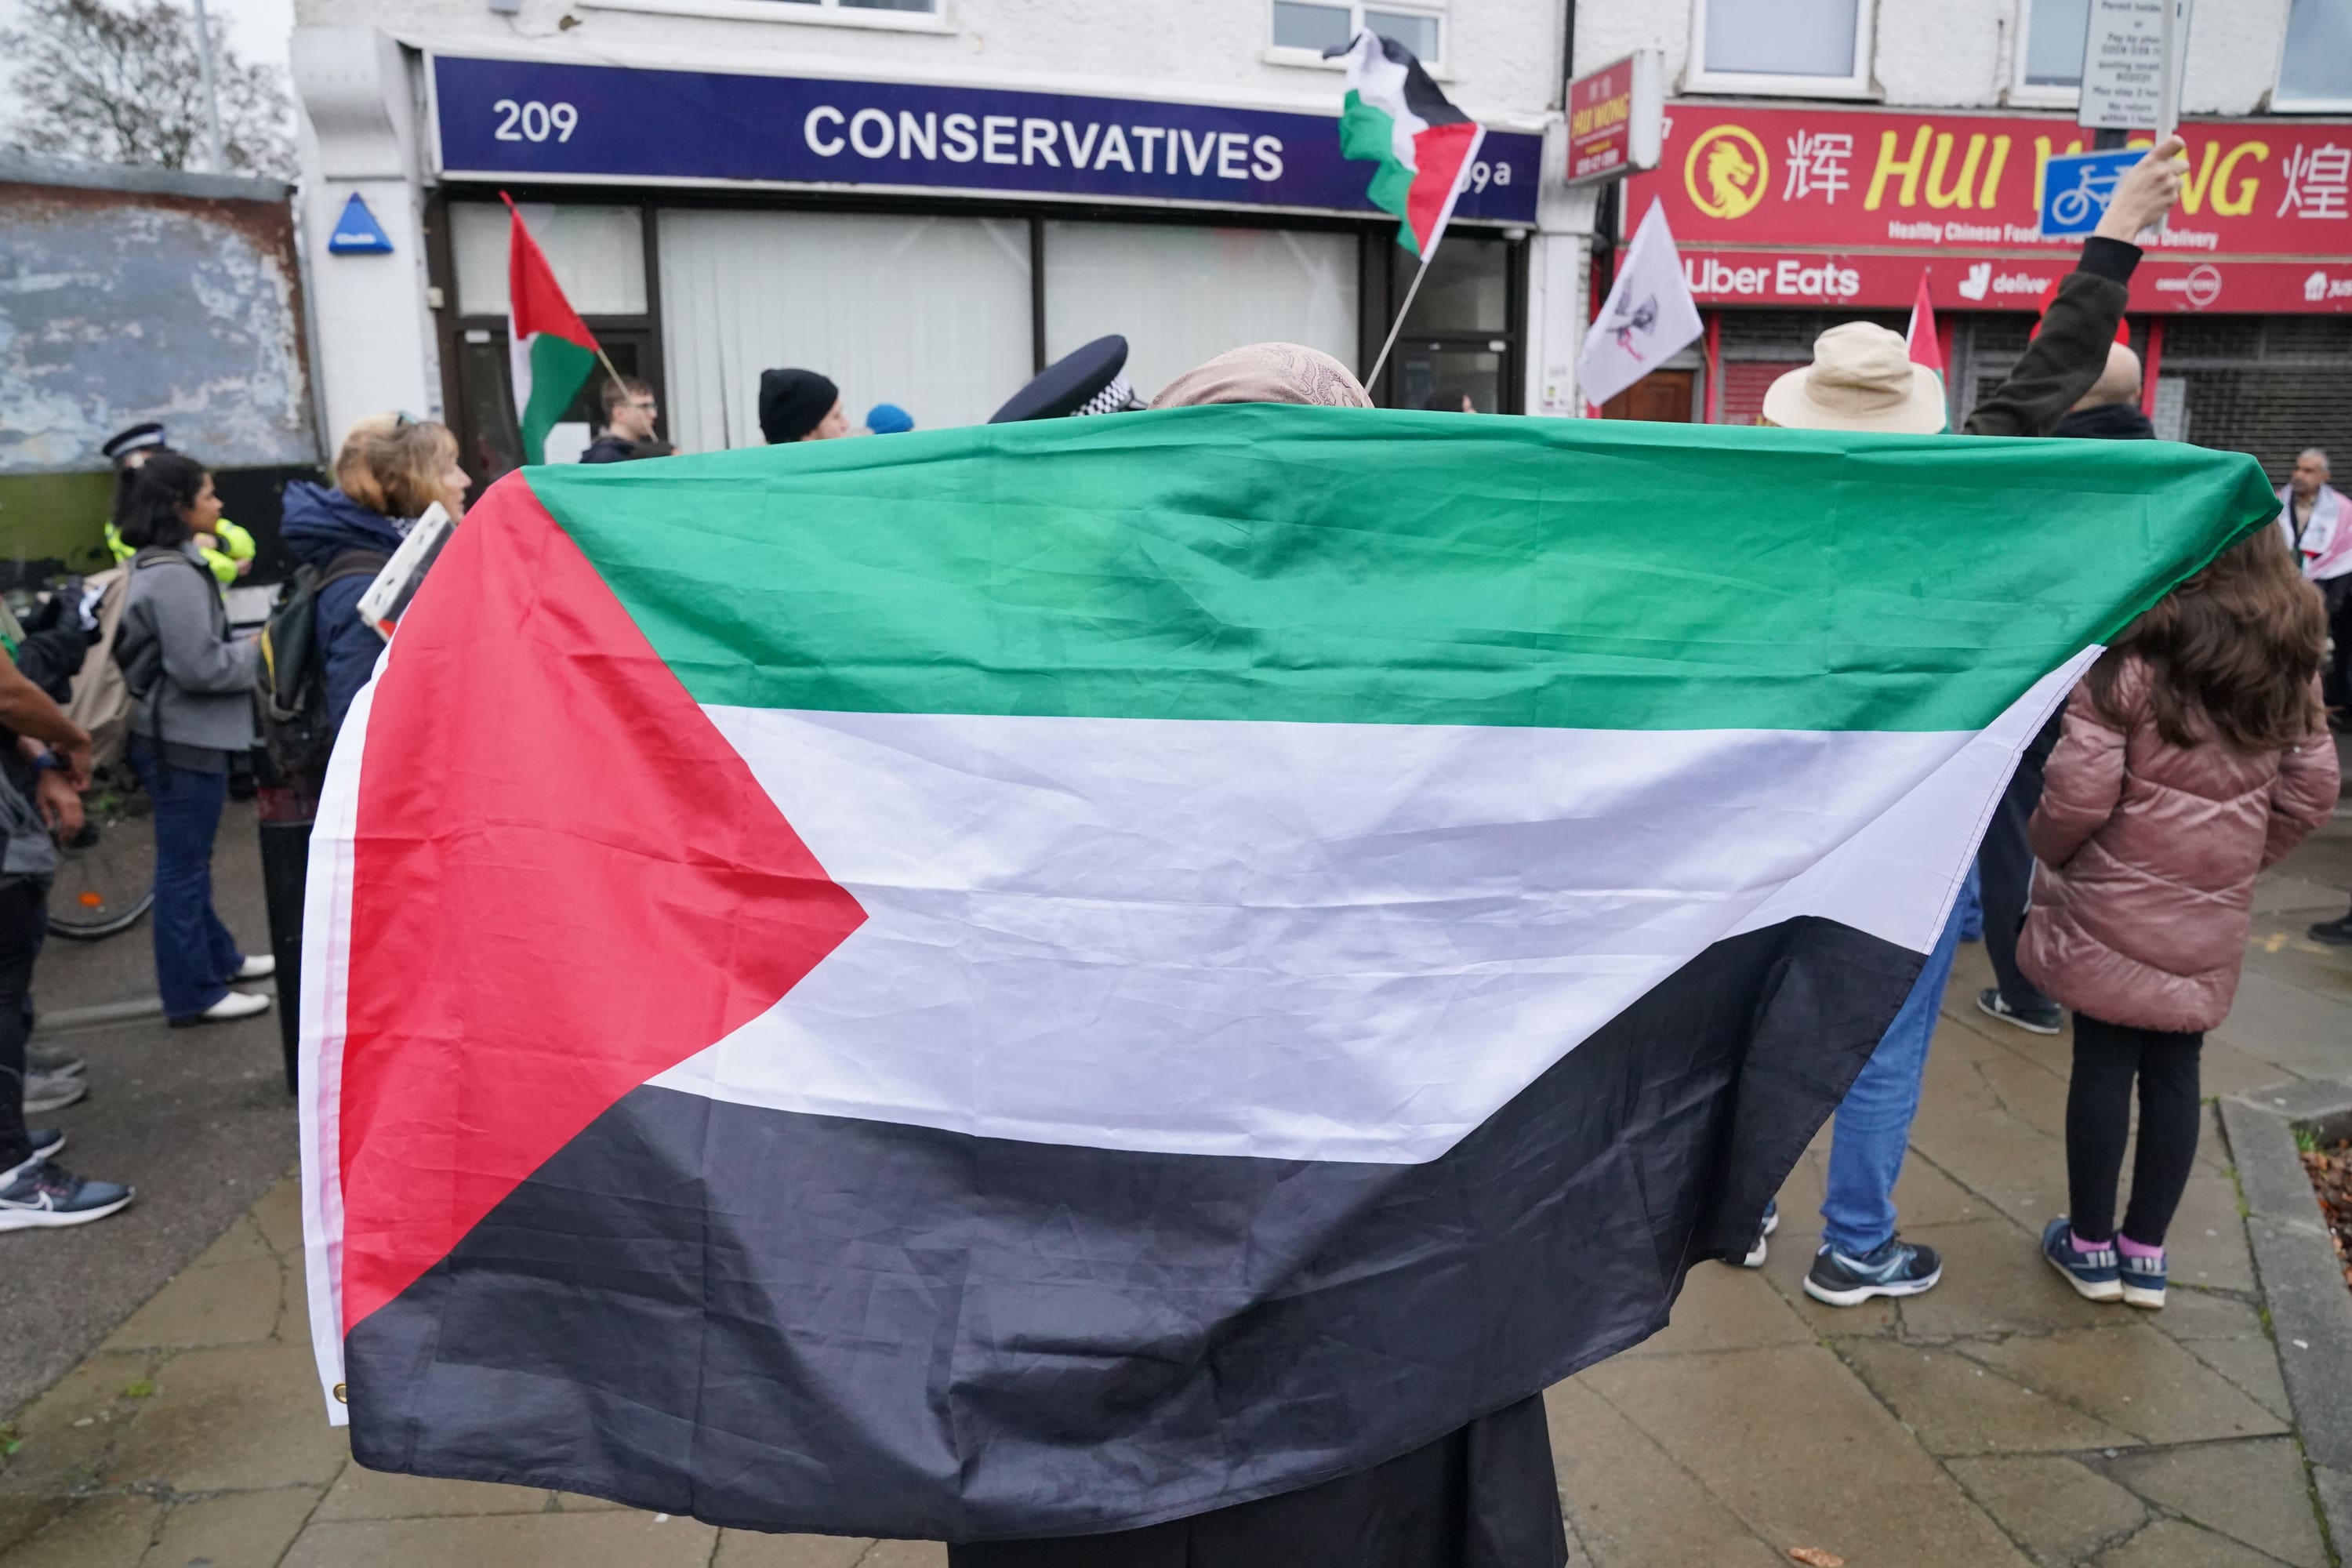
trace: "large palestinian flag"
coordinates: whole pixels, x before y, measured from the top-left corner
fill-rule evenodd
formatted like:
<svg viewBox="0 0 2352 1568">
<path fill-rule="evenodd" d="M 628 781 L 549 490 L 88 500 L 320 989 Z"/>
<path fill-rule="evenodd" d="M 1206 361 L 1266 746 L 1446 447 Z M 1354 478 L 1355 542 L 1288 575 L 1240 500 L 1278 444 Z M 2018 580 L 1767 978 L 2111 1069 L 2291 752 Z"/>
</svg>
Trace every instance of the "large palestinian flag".
<svg viewBox="0 0 2352 1568">
<path fill-rule="evenodd" d="M 1367 194 L 1373 205 L 1399 217 L 1398 244 L 1424 261 L 1433 254 L 1457 200 L 1464 171 L 1474 164 L 1485 131 L 1447 100 L 1412 53 L 1402 45 L 1368 30 L 1359 33 L 1344 52 L 1347 75 L 1340 130 L 1343 157 L 1379 163 Z"/>
<path fill-rule="evenodd" d="M 1908 438 L 1268 406 L 1217 406 L 517 473 L 493 487 L 459 529 L 342 731 L 312 849 L 302 1002 L 306 1219 L 319 1363 L 371 1468 L 562 1488 L 736 1526 L 965 1539 L 1108 1531 L 1297 1488 L 1403 1453 L 1654 1331 L 1694 1262 L 1746 1249 L 1763 1207 L 1906 996 L 2017 754 L 2103 637 L 2277 505 L 2252 460 L 2168 444 Z"/>
</svg>

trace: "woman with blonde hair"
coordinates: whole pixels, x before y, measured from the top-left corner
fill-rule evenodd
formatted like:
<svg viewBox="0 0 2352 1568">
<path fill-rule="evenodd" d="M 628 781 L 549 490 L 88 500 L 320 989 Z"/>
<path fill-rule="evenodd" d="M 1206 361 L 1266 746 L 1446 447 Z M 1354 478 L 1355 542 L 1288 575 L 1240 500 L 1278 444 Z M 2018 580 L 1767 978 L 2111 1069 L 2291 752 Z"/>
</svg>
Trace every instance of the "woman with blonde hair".
<svg viewBox="0 0 2352 1568">
<path fill-rule="evenodd" d="M 323 658 L 329 718 L 339 728 L 353 699 L 369 679 L 383 642 L 358 616 L 358 600 L 416 520 L 436 501 L 453 517 L 460 515 L 470 481 L 457 463 L 458 443 L 445 425 L 385 412 L 358 420 L 345 436 L 334 465 L 334 489 L 296 480 L 286 489 L 281 534 L 289 552 L 318 574 L 315 624 Z"/>
</svg>

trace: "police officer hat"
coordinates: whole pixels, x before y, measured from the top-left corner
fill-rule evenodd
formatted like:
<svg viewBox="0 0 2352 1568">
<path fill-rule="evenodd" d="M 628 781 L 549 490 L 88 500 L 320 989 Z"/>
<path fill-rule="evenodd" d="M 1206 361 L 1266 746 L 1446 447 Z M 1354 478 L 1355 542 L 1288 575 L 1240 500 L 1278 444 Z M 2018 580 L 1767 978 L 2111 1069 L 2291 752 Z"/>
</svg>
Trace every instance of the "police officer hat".
<svg viewBox="0 0 2352 1568">
<path fill-rule="evenodd" d="M 102 445 L 100 453 L 120 466 L 131 453 L 152 448 L 163 448 L 167 446 L 164 426 L 157 422 L 148 422 L 136 425 L 118 433 Z"/>
<path fill-rule="evenodd" d="M 1125 337 L 1112 333 L 1086 344 L 1048 366 L 996 411 L 988 423 L 1007 423 L 1069 416 L 1085 416 L 1141 409 L 1146 406 L 1123 374 L 1129 349 Z"/>
</svg>

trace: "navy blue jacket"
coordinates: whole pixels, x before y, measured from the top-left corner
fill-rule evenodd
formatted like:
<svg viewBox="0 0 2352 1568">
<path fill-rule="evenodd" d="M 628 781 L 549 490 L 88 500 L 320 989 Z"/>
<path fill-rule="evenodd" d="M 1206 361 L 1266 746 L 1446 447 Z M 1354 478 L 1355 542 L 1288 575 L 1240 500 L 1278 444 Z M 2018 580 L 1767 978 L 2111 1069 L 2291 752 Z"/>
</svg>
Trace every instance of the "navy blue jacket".
<svg viewBox="0 0 2352 1568">
<path fill-rule="evenodd" d="M 323 571 L 338 556 L 353 550 L 369 551 L 389 559 L 403 537 L 391 521 L 361 506 L 340 491 L 297 480 L 286 487 L 281 528 L 283 542 L 297 560 Z M 350 575 L 327 585 L 318 595 L 315 623 L 323 655 L 326 698 L 331 722 L 339 729 L 352 701 L 369 679 L 384 644 L 381 636 L 359 618 L 358 603 L 374 574 Z"/>
</svg>

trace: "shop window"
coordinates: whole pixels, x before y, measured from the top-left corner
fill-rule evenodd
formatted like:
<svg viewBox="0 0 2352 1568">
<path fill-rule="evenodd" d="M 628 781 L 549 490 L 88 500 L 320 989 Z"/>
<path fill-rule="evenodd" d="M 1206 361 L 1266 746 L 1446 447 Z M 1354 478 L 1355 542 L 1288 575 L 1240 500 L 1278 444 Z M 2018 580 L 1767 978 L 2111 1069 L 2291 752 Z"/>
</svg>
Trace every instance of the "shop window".
<svg viewBox="0 0 2352 1568">
<path fill-rule="evenodd" d="M 520 204 L 525 223 L 546 256 L 569 300 L 583 316 L 645 314 L 647 298 L 641 210 L 634 205 Z M 459 315 L 504 318 L 508 312 L 509 217 L 502 203 L 452 202 L 447 210 Z"/>
<path fill-rule="evenodd" d="M 2017 100 L 2022 102 L 2074 102 L 2079 93 L 2082 66 L 2085 53 L 2090 0 L 2021 0 Z"/>
<path fill-rule="evenodd" d="M 1327 4 L 1315 0 L 1272 0 L 1272 58 L 1280 63 L 1323 65 L 1325 50 L 1344 47 L 1358 33 L 1367 29 L 1403 46 L 1426 66 L 1435 69 L 1443 65 L 1443 14 L 1437 10 L 1396 5 Z"/>
<path fill-rule="evenodd" d="M 1446 234 L 1416 292 L 1402 332 L 1406 337 L 1447 332 L 1498 333 L 1506 330 L 1507 316 L 1507 246 L 1505 241 L 1454 230 Z M 1411 289 L 1415 267 L 1402 262 L 1395 270 L 1394 303 L 1401 305 Z"/>
<path fill-rule="evenodd" d="M 762 369 L 792 365 L 817 370 L 836 382 L 853 425 L 877 402 L 901 405 L 923 429 L 981 423 L 1034 373 L 1028 228 L 1019 220 L 805 212 L 664 209 L 656 216 L 668 423 L 681 450 L 700 451 L 760 445 L 756 395 Z"/>
<path fill-rule="evenodd" d="M 2252 454 L 2262 463 L 2273 484 L 2284 484 L 2299 451 L 2314 446 L 2340 455 L 2352 449 L 2352 318 L 2315 315 L 2167 318 L 2158 395 L 2158 417 L 2167 435 L 2199 445 Z"/>
<path fill-rule="evenodd" d="M 2293 0 L 2286 27 L 2273 109 L 2285 110 L 2338 110 L 2352 109 L 2352 0 Z"/>
<path fill-rule="evenodd" d="M 1129 379 L 1147 400 L 1178 374 L 1227 349 L 1256 342 L 1290 341 L 1319 349 L 1357 368 L 1359 290 L 1356 242 L 1352 234 L 1289 230 L 1050 221 L 1044 226 L 1046 354 L 1052 359 L 1106 333 L 1118 332 L 1129 340 Z"/>
<path fill-rule="evenodd" d="M 1872 30 L 1872 0 L 1694 0 L 1690 64 L 1683 86 L 1690 91 L 1853 97 L 1869 96 L 1869 47 Z"/>
</svg>

